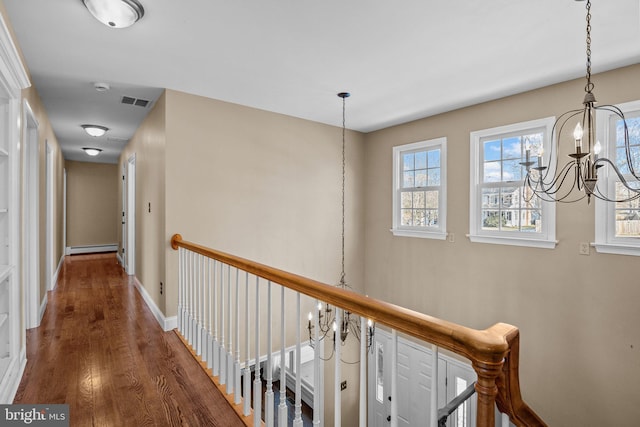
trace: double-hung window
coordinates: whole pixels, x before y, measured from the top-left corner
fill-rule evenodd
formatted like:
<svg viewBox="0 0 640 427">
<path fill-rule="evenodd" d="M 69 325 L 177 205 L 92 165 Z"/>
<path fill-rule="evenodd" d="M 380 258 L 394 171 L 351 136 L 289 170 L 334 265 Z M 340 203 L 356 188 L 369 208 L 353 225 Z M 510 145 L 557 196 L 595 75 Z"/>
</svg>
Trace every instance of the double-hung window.
<svg viewBox="0 0 640 427">
<path fill-rule="evenodd" d="M 554 118 L 543 119 L 472 132 L 470 136 L 471 154 L 470 217 L 470 241 L 475 242 L 491 243 L 550 248 L 555 247 L 555 204 L 541 201 L 524 185 L 527 169 L 520 163 L 525 162 L 528 150 L 531 160 L 537 161 L 540 154 L 540 161 L 544 163 L 544 153 L 549 153 L 551 134 Z"/>
<path fill-rule="evenodd" d="M 446 236 L 446 137 L 399 146 L 393 148 L 393 220 L 392 233 L 397 236 L 420 237 L 444 240 Z"/>
<path fill-rule="evenodd" d="M 595 247 L 598 252 L 631 255 L 640 255 L 640 199 L 622 202 L 608 202 L 597 199 L 596 204 L 596 214 Z M 603 146 L 604 156 L 613 161 L 629 184 L 638 188 L 638 180 L 631 175 L 627 162 L 627 156 L 624 141 L 624 128 L 622 119 L 616 114 L 599 110 L 597 118 L 597 126 L 598 138 Z M 617 106 L 624 113 L 627 125 L 630 145 L 630 156 L 636 174 L 640 173 L 640 101 L 635 101 Z M 610 199 L 623 200 L 635 194 L 624 186 L 615 172 L 606 165 L 598 170 L 598 188 L 607 194 Z"/>
</svg>

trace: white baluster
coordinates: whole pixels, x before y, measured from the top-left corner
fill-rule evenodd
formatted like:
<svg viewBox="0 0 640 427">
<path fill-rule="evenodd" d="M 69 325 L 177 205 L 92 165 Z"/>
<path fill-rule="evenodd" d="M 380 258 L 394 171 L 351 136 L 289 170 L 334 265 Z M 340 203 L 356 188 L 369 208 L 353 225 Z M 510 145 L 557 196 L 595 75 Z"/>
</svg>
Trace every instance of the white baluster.
<svg viewBox="0 0 640 427">
<path fill-rule="evenodd" d="M 201 333 L 202 359 L 205 363 L 209 359 L 208 346 L 208 313 L 209 307 L 207 301 L 207 296 L 209 292 L 207 281 L 207 270 L 208 258 L 204 257 L 203 256 L 201 269 L 202 285 L 202 329 Z"/>
<path fill-rule="evenodd" d="M 179 265 L 178 272 L 179 277 L 178 286 L 178 300 L 177 323 L 179 333 L 184 336 L 184 333 L 182 329 L 183 297 L 184 280 L 183 277 L 184 270 L 183 259 L 183 248 L 179 247 L 178 250 Z"/>
<path fill-rule="evenodd" d="M 190 320 L 189 343 L 193 349 L 195 341 L 196 322 L 195 321 L 195 296 L 194 296 L 196 288 L 195 277 L 195 254 L 191 251 L 190 270 L 191 274 L 190 295 Z"/>
<path fill-rule="evenodd" d="M 281 319 L 281 331 L 280 368 L 279 380 L 280 382 L 280 388 L 278 413 L 279 427 L 286 427 L 287 425 L 288 413 L 286 401 L 286 379 L 285 364 L 286 360 L 285 347 L 286 342 L 285 327 L 285 287 L 281 285 L 281 311 L 280 315 Z"/>
<path fill-rule="evenodd" d="M 191 317 L 190 311 L 191 271 L 191 254 L 188 250 L 185 255 L 186 282 L 185 285 L 185 326 L 184 324 L 185 332 L 184 337 L 188 343 L 191 343 L 190 339 Z"/>
<path fill-rule="evenodd" d="M 196 282 L 197 286 L 196 301 L 196 320 L 197 325 L 195 341 L 196 341 L 196 354 L 200 357 L 202 354 L 202 340 L 201 340 L 203 328 L 202 325 L 203 318 L 202 313 L 202 296 L 203 286 L 201 274 L 202 255 L 198 254 L 196 260 Z"/>
<path fill-rule="evenodd" d="M 213 367 L 213 338 L 212 333 L 213 329 L 212 324 L 213 309 L 212 300 L 213 289 L 212 278 L 212 267 L 214 261 L 208 257 L 207 266 L 206 285 L 208 290 L 207 299 L 206 299 L 208 308 L 207 313 L 207 341 L 206 341 L 208 357 L 207 362 L 207 368 L 212 369 Z"/>
<path fill-rule="evenodd" d="M 359 396 L 359 423 L 360 427 L 366 427 L 367 423 L 367 394 L 366 390 L 367 370 L 367 348 L 369 336 L 368 330 L 369 331 L 366 319 L 364 317 L 360 317 L 360 332 L 361 330 L 360 339 L 360 373 Z"/>
<path fill-rule="evenodd" d="M 502 427 L 510 427 L 510 422 L 508 414 L 504 413 L 501 413 L 501 423 Z"/>
<path fill-rule="evenodd" d="M 250 340 L 249 327 L 250 323 L 249 296 L 249 276 L 248 272 L 245 272 L 245 340 L 246 358 L 244 370 L 244 378 L 243 415 L 246 416 L 250 415 L 251 393 L 251 381 L 250 358 Z"/>
<path fill-rule="evenodd" d="M 391 415 L 390 426 L 393 427 L 397 427 L 398 423 L 398 417 L 397 400 L 398 396 L 397 391 L 397 331 L 394 329 L 392 329 L 391 346 L 391 390 L 390 417 Z"/>
<path fill-rule="evenodd" d="M 232 324 L 231 319 L 232 319 L 231 290 L 231 267 L 229 266 L 227 282 L 227 331 L 228 341 L 226 358 L 227 362 L 226 377 L 226 393 L 230 395 L 233 391 L 233 383 L 234 375 L 233 368 L 234 364 L 233 353 Z"/>
<path fill-rule="evenodd" d="M 437 414 L 438 410 L 438 363 L 439 349 L 437 345 L 433 344 L 432 347 L 432 364 L 431 385 L 430 406 L 431 410 L 430 417 L 430 427 L 438 427 L 438 418 Z"/>
<path fill-rule="evenodd" d="M 235 312 L 236 316 L 235 327 L 235 340 L 236 344 L 235 351 L 234 380 L 234 403 L 238 406 L 241 402 L 241 392 L 240 349 L 240 313 L 239 290 L 239 269 L 236 269 L 235 301 Z"/>
<path fill-rule="evenodd" d="M 261 403 L 261 381 L 260 358 L 260 314 L 259 281 L 259 277 L 256 276 L 255 294 L 256 298 L 255 305 L 255 313 L 256 317 L 255 322 L 255 353 L 254 386 L 254 427 L 261 427 L 261 416 L 262 410 Z"/>
<path fill-rule="evenodd" d="M 220 310 L 220 334 L 221 332 L 220 341 L 220 345 L 219 350 L 220 354 L 219 375 L 219 383 L 225 386 L 227 377 L 226 374 L 226 369 L 227 363 L 226 359 L 225 340 L 225 294 L 224 290 L 225 286 L 224 275 L 224 268 L 221 268 L 220 287 L 220 304 L 219 302 Z M 227 266 L 227 278 L 229 274 L 229 265 L 225 265 Z"/>
<path fill-rule="evenodd" d="M 274 421 L 274 396 L 272 382 L 272 312 L 271 281 L 268 281 L 267 286 L 267 356 L 265 406 L 265 423 L 267 427 L 273 427 Z"/>
<path fill-rule="evenodd" d="M 319 320 L 320 310 L 318 309 L 317 315 L 313 316 L 314 324 L 314 395 L 313 400 L 314 404 L 313 413 L 313 425 L 318 427 L 321 423 L 321 393 L 322 391 L 320 374 L 321 376 L 320 363 L 321 365 L 320 354 L 321 346 L 319 340 Z M 316 299 L 316 307 L 320 307 L 320 302 Z"/>
<path fill-rule="evenodd" d="M 340 389 L 341 385 L 341 343 L 342 315 L 343 315 L 342 310 L 336 307 L 336 313 L 334 335 L 335 358 L 334 365 L 335 374 L 334 379 L 334 427 L 341 427 L 341 393 Z"/>
<path fill-rule="evenodd" d="M 223 268 L 222 263 L 218 261 L 214 261 L 213 293 L 213 366 L 212 370 L 213 376 L 219 376 L 220 368 L 219 348 L 218 333 L 218 319 L 219 315 L 218 302 L 218 285 L 220 281 L 218 271 L 219 269 L 221 274 Z"/>
<path fill-rule="evenodd" d="M 295 372 L 296 376 L 295 389 L 295 412 L 293 424 L 294 427 L 302 427 L 303 424 L 301 416 L 302 412 L 301 393 L 301 349 L 300 304 L 300 295 L 299 291 L 296 295 L 296 315 L 295 319 L 296 325 L 296 365 Z"/>
</svg>

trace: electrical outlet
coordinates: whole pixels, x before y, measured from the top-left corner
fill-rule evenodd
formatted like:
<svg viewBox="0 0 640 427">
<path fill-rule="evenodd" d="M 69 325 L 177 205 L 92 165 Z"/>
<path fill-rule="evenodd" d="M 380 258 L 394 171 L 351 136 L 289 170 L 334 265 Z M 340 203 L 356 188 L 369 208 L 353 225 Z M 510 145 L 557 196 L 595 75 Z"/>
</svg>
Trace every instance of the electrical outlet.
<svg viewBox="0 0 640 427">
<path fill-rule="evenodd" d="M 455 233 L 451 232 L 450 231 L 447 235 L 449 244 L 450 243 L 454 243 L 455 241 Z"/>
<path fill-rule="evenodd" d="M 345 390 L 347 387 L 347 381 L 342 381 L 340 387 L 341 387 L 341 391 Z"/>
<path fill-rule="evenodd" d="M 590 255 L 590 247 L 589 243 L 585 242 L 581 242 L 579 245 L 579 254 L 582 255 Z"/>
</svg>

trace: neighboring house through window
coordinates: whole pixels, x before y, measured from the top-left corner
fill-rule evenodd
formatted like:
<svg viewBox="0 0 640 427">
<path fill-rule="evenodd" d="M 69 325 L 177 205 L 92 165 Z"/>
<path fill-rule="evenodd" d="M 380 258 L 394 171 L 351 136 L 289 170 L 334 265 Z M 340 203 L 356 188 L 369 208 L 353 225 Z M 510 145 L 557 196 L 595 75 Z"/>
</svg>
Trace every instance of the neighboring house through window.
<svg viewBox="0 0 640 427">
<path fill-rule="evenodd" d="M 394 235 L 399 236 L 419 237 L 445 240 L 446 236 L 446 137 L 399 146 L 393 148 L 393 222 L 392 231 Z"/>
<path fill-rule="evenodd" d="M 545 154 L 551 152 L 549 148 L 554 117 L 472 132 L 470 136 L 471 155 L 470 212 L 470 240 L 474 242 L 491 243 L 550 248 L 555 247 L 555 203 L 544 202 L 537 198 L 524 184 L 527 169 L 520 163 L 525 161 L 528 149 L 532 160 L 536 160 L 542 148 Z M 546 161 L 541 157 L 541 162 Z"/>
<path fill-rule="evenodd" d="M 631 255 L 640 255 L 640 203 L 639 199 L 623 202 L 608 202 L 597 199 L 596 204 L 596 214 L 595 247 L 598 252 Z M 597 118 L 597 126 L 598 138 L 603 146 L 603 155 L 612 161 L 617 166 L 627 182 L 638 189 L 638 181 L 631 174 L 627 164 L 627 158 L 624 143 L 624 129 L 623 122 L 616 114 L 599 110 Z M 631 158 L 636 174 L 640 174 L 640 101 L 618 105 L 624 114 L 627 124 L 629 137 Z M 628 198 L 634 194 L 621 183 L 619 177 L 606 165 L 598 170 L 598 188 L 610 198 L 618 200 Z"/>
</svg>

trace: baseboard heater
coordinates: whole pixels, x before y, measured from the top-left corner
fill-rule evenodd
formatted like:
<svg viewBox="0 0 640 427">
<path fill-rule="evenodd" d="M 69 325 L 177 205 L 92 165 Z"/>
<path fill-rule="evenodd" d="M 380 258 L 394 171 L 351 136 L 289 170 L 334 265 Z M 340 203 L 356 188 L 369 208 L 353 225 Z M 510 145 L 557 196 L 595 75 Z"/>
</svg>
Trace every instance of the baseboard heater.
<svg viewBox="0 0 640 427">
<path fill-rule="evenodd" d="M 66 255 L 83 254 L 91 253 L 112 252 L 117 252 L 118 248 L 118 244 L 105 244 L 101 245 L 90 245 L 78 246 L 66 247 Z"/>
</svg>

